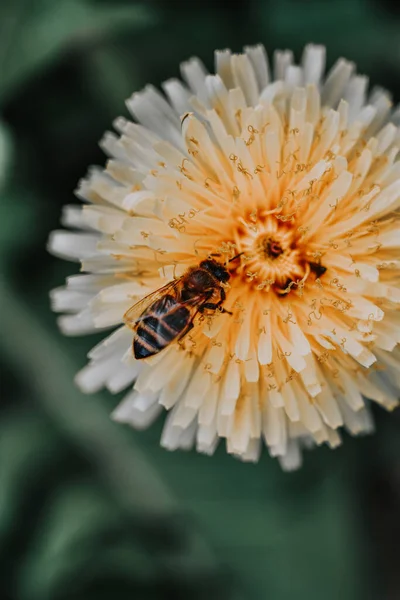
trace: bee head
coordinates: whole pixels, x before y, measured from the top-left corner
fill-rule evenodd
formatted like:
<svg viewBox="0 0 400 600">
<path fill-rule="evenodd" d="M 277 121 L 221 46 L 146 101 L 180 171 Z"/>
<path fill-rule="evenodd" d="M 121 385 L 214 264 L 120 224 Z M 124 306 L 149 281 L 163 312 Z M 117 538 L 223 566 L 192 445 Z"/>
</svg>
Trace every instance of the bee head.
<svg viewBox="0 0 400 600">
<path fill-rule="evenodd" d="M 200 267 L 210 272 L 215 278 L 224 283 L 230 279 L 230 275 L 225 266 L 218 262 L 212 259 L 203 260 L 200 264 Z"/>
</svg>

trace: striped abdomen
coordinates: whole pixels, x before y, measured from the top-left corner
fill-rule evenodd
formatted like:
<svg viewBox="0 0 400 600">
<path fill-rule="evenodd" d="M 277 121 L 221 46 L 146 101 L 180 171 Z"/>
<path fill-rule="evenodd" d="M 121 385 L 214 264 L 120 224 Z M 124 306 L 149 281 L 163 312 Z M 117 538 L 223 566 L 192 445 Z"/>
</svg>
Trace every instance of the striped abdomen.
<svg viewBox="0 0 400 600">
<path fill-rule="evenodd" d="M 159 352 L 172 342 L 184 334 L 190 326 L 192 318 L 190 310 L 181 304 L 171 295 L 167 295 L 159 299 L 149 306 L 140 318 L 136 328 L 136 333 L 133 344 L 134 355 L 138 359 L 149 357 Z"/>
</svg>

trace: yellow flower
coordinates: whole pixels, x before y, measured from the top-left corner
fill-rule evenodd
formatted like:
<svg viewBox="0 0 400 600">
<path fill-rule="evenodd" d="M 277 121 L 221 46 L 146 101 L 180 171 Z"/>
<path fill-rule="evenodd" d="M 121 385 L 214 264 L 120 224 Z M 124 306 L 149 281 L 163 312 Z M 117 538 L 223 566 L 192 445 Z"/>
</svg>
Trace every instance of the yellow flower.
<svg viewBox="0 0 400 600">
<path fill-rule="evenodd" d="M 146 428 L 165 407 L 169 411 L 160 443 L 168 449 L 195 447 L 211 455 L 221 437 L 226 439 L 227 451 L 246 460 L 257 460 L 263 439 L 271 455 L 277 456 L 285 469 L 299 466 L 301 448 L 312 443 L 338 446 L 342 425 L 354 434 L 371 431 L 370 399 L 391 410 L 396 405 L 400 380 L 399 248 L 400 164 L 397 160 L 400 138 L 388 93 L 380 89 L 368 94 L 366 77 L 355 74 L 353 63 L 340 59 L 324 79 L 325 48 L 311 45 L 305 48 L 300 66 L 294 65 L 291 51 L 275 52 L 272 78 L 263 46 L 246 48 L 244 54 L 216 53 L 216 75 L 208 75 L 200 60 L 192 59 L 181 66 L 185 84 L 173 79 L 163 83 L 164 96 L 151 86 L 129 98 L 127 105 L 139 125 L 121 118 L 114 123 L 119 135 L 107 134 L 101 145 L 111 157 L 105 170 L 92 170 L 77 191 L 85 206 L 65 208 L 64 224 L 77 230 L 53 232 L 49 246 L 56 255 L 81 261 L 84 274 L 70 277 L 65 287 L 52 291 L 54 310 L 70 313 L 60 317 L 60 328 L 67 334 L 79 334 L 119 325 L 130 306 L 211 256 L 230 271 L 223 308 L 231 314 L 212 309 L 196 316 L 188 334 L 149 360 L 136 360 L 132 351 L 133 331 L 124 324 L 90 352 L 90 363 L 77 376 L 77 384 L 88 393 L 105 386 L 113 393 L 134 385 L 114 414 L 114 419 Z"/>
</svg>

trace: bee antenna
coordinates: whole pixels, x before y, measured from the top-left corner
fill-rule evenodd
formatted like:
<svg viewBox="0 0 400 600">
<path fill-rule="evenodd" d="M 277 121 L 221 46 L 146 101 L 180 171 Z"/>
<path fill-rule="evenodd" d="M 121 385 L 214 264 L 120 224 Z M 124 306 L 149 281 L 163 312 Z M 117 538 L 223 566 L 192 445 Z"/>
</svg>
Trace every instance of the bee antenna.
<svg viewBox="0 0 400 600">
<path fill-rule="evenodd" d="M 227 261 L 228 263 L 232 262 L 238 258 L 245 253 L 243 252 L 240 253 L 236 255 L 228 261 Z"/>
</svg>

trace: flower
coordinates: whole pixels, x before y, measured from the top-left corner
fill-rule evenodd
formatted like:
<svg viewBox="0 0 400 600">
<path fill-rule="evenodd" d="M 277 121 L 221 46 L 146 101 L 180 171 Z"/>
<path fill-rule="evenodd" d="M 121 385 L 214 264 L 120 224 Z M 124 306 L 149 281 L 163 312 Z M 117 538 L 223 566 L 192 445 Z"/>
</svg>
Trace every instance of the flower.
<svg viewBox="0 0 400 600">
<path fill-rule="evenodd" d="M 324 78 L 325 49 L 308 44 L 298 67 L 290 51 L 275 52 L 272 78 L 264 46 L 248 47 L 242 55 L 225 50 L 216 53 L 216 75 L 209 75 L 196 57 L 181 65 L 184 84 L 174 78 L 162 84 L 165 96 L 150 85 L 126 102 L 137 123 L 119 117 L 114 124 L 119 136 L 108 132 L 101 143 L 110 158 L 105 170 L 94 168 L 76 191 L 84 206 L 66 206 L 63 223 L 74 231 L 53 231 L 48 247 L 57 256 L 81 261 L 83 274 L 69 277 L 65 287 L 52 291 L 53 310 L 68 313 L 58 319 L 62 331 L 70 336 L 118 326 L 116 330 L 89 353 L 90 362 L 75 378 L 82 391 L 93 392 L 104 386 L 114 393 L 134 385 L 114 412 L 114 419 L 144 429 L 166 408 L 168 413 L 160 443 L 169 449 L 197 447 L 200 452 L 212 454 L 220 438 L 226 438 L 227 451 L 245 460 L 257 460 L 263 439 L 271 455 L 277 456 L 285 469 L 294 469 L 301 463 L 301 448 L 313 444 L 339 445 L 342 425 L 353 435 L 371 431 L 370 400 L 390 409 L 396 407 L 400 378 L 399 249 L 400 163 L 398 159 L 400 135 L 388 93 L 380 88 L 367 93 L 367 78 L 356 74 L 354 64 L 341 58 Z M 228 267 L 230 274 L 223 306 L 231 315 L 213 309 L 195 317 L 191 332 L 148 360 L 136 360 L 132 351 L 133 331 L 121 321 L 133 304 L 211 256 Z"/>
</svg>

